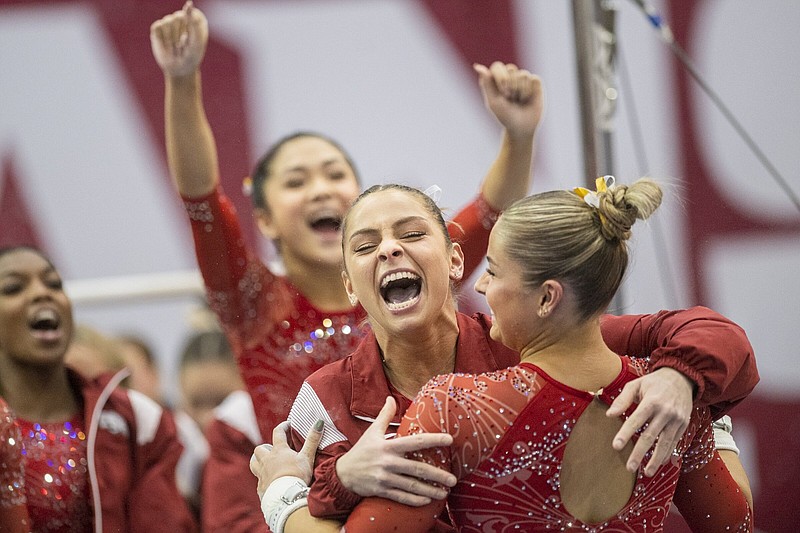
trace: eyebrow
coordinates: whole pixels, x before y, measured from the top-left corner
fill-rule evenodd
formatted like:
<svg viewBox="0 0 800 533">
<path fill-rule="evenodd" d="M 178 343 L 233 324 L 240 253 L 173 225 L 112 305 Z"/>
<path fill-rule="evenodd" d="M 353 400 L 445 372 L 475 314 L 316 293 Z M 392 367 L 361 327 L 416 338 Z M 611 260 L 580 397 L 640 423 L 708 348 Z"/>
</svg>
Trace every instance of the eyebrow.
<svg viewBox="0 0 800 533">
<path fill-rule="evenodd" d="M 394 222 L 392 225 L 393 229 L 403 225 L 417 220 L 421 220 L 427 222 L 427 220 L 425 217 L 417 215 L 413 215 L 404 217 Z M 351 241 L 356 237 L 363 234 L 369 234 L 378 233 L 378 230 L 374 228 L 363 228 L 353 232 L 348 240 Z"/>
<path fill-rule="evenodd" d="M 322 167 L 328 167 L 335 164 L 343 164 L 347 162 L 344 159 L 339 157 L 334 157 L 323 161 L 321 164 Z M 309 169 L 309 165 L 299 164 L 292 167 L 285 169 L 282 173 L 297 172 L 305 172 Z"/>
</svg>

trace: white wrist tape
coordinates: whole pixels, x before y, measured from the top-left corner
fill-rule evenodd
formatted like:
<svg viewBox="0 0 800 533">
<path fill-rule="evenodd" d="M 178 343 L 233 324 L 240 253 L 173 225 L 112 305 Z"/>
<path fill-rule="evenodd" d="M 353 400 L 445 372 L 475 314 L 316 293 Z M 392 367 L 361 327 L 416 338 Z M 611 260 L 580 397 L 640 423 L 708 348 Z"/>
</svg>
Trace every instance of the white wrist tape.
<svg viewBox="0 0 800 533">
<path fill-rule="evenodd" d="M 292 512 L 307 505 L 308 486 L 302 479 L 292 476 L 283 476 L 273 481 L 266 490 L 261 500 L 261 509 L 272 533 L 282 533 L 285 524 Z"/>
<path fill-rule="evenodd" d="M 732 451 L 739 455 L 739 450 L 732 436 L 732 423 L 731 418 L 727 415 L 725 415 L 718 420 L 713 422 L 712 426 L 714 434 L 715 446 L 716 450 L 725 450 Z"/>
</svg>

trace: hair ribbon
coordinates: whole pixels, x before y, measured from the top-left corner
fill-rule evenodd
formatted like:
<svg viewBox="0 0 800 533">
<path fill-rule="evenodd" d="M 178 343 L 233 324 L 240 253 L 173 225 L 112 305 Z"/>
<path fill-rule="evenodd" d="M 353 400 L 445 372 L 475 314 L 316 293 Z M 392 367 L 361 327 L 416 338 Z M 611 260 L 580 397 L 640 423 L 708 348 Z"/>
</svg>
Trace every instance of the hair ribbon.
<svg viewBox="0 0 800 533">
<path fill-rule="evenodd" d="M 604 175 L 606 176 L 598 177 L 595 181 L 596 191 L 591 191 L 588 189 L 581 187 L 577 187 L 573 189 L 573 192 L 583 199 L 588 205 L 595 208 L 599 208 L 599 199 L 598 194 L 600 193 L 607 192 L 608 188 L 614 186 L 615 182 L 614 176 L 610 175 Z"/>
</svg>

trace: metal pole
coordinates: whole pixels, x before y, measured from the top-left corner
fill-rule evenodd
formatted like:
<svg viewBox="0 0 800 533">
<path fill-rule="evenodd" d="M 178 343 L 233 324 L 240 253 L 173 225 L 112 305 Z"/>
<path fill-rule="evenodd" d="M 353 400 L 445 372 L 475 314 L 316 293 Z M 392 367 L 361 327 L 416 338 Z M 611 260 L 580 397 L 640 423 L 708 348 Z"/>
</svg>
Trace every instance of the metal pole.
<svg viewBox="0 0 800 533">
<path fill-rule="evenodd" d="M 616 107 L 617 91 L 613 82 L 615 49 L 615 29 L 614 24 L 616 11 L 613 0 L 572 0 L 575 49 L 581 122 L 581 134 L 584 157 L 584 178 L 587 186 L 593 189 L 595 177 L 613 173 L 613 117 Z M 622 310 L 622 291 L 620 287 L 611 303 L 610 312 L 618 312 Z"/>
</svg>

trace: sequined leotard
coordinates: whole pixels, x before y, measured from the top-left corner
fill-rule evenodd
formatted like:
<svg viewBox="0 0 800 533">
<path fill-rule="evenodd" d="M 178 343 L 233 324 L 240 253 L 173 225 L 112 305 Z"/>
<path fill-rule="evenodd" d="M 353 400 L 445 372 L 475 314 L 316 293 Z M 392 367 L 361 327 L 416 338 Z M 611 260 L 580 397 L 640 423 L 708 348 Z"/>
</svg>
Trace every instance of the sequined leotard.
<svg viewBox="0 0 800 533">
<path fill-rule="evenodd" d="M 22 462 L 22 439 L 21 432 L 6 402 L 0 397 L 0 531 L 7 531 L 13 533 L 28 532 L 31 528 L 26 505 L 24 470 Z"/>
<path fill-rule="evenodd" d="M 661 531 L 679 478 L 685 477 L 683 490 L 706 493 L 714 483 L 714 497 L 709 516 L 690 524 L 693 531 L 751 531 L 751 515 L 743 497 L 714 450 L 709 408 L 697 408 L 671 462 L 664 466 L 651 478 L 639 471 L 630 500 L 617 514 L 600 523 L 586 524 L 571 515 L 561 500 L 560 475 L 564 453 L 572 429 L 595 395 L 571 388 L 555 380 L 532 364 L 524 363 L 508 369 L 482 374 L 452 374 L 435 378 L 425 386 L 406 413 L 397 435 L 447 431 L 455 437 L 451 448 L 430 450 L 419 454 L 420 459 L 452 471 L 460 481 L 448 498 L 449 514 L 458 530 L 467 532 L 558 531 L 624 532 L 633 531 Z M 416 509 L 367 498 L 356 509 L 347 522 L 347 533 L 363 531 L 427 532 L 444 503 Z M 597 397 L 609 405 L 626 383 L 647 372 L 646 361 L 623 358 L 622 372 Z"/>
<path fill-rule="evenodd" d="M 286 419 L 293 401 L 304 379 L 316 370 L 351 353 L 363 336 L 366 314 L 361 306 L 339 312 L 326 312 L 315 307 L 286 277 L 274 275 L 246 245 L 232 204 L 219 187 L 205 198 L 183 199 L 191 222 L 198 263 L 205 282 L 209 304 L 219 318 L 237 356 L 242 376 L 253 400 L 261 435 L 270 436 L 274 426 Z M 489 232 L 498 214 L 480 196 L 457 214 L 451 227 L 452 237 L 463 245 L 465 259 L 465 279 L 477 268 L 485 254 Z"/>
</svg>

